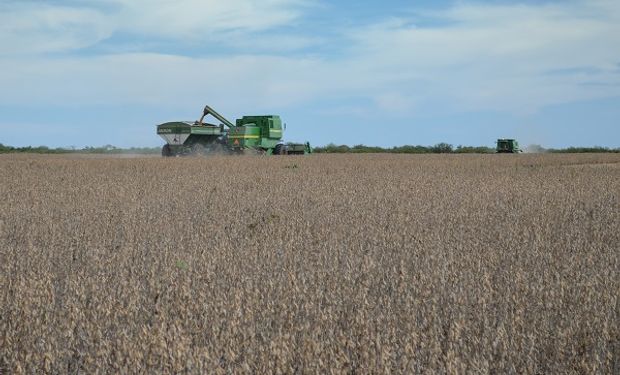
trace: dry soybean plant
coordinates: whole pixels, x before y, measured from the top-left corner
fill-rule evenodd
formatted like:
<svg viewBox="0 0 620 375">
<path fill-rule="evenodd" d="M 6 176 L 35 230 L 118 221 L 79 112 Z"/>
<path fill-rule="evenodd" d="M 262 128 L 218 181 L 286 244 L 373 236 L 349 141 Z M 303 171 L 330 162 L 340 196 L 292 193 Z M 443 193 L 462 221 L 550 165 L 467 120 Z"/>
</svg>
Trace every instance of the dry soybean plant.
<svg viewBox="0 0 620 375">
<path fill-rule="evenodd" d="M 0 373 L 429 373 L 619 373 L 620 155 L 315 155 L 307 157 L 230 157 L 158 159 L 71 158 L 58 156 L 11 155 L 0 158 Z"/>
</svg>

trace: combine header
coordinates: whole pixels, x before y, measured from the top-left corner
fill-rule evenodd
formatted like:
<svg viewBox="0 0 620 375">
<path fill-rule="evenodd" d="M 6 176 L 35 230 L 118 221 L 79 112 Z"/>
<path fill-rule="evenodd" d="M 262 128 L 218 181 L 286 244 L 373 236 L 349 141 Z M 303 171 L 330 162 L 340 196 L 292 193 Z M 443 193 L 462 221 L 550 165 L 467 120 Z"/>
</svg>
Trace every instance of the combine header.
<svg viewBox="0 0 620 375">
<path fill-rule="evenodd" d="M 198 121 L 193 122 L 169 122 L 157 126 L 157 132 L 166 142 L 162 149 L 162 156 L 197 155 L 205 155 L 217 153 L 226 153 L 235 154 L 244 153 L 273 155 L 298 154 L 310 154 L 312 150 L 308 142 L 304 144 L 286 143 L 282 141 L 284 126 L 279 116 L 275 115 L 253 116 L 244 116 L 234 124 L 207 105 L 204 109 L 202 115 Z M 219 125 L 202 122 L 208 114 L 220 121 Z"/>
</svg>

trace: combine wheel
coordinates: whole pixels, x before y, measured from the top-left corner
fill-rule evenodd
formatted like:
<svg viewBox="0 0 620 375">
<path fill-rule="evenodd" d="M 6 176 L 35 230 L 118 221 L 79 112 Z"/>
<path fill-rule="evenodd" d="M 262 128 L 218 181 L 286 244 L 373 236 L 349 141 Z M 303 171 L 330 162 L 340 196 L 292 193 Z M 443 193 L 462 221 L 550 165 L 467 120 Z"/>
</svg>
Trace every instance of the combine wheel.
<svg viewBox="0 0 620 375">
<path fill-rule="evenodd" d="M 282 144 L 277 144 L 274 149 L 273 152 L 274 155 L 283 155 L 283 151 L 284 145 Z"/>
<path fill-rule="evenodd" d="M 172 156 L 172 152 L 170 147 L 169 144 L 165 144 L 162 148 L 162 156 L 164 157 L 168 157 Z"/>
</svg>

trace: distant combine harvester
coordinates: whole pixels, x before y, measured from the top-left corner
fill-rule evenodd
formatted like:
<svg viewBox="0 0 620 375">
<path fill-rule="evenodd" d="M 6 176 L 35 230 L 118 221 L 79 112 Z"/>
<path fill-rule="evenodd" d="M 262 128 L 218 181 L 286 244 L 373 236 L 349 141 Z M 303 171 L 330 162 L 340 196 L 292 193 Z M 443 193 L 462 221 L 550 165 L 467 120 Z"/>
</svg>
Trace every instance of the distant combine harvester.
<svg viewBox="0 0 620 375">
<path fill-rule="evenodd" d="M 496 153 L 519 153 L 523 151 L 519 148 L 518 142 L 514 139 L 498 139 L 496 143 Z"/>
</svg>

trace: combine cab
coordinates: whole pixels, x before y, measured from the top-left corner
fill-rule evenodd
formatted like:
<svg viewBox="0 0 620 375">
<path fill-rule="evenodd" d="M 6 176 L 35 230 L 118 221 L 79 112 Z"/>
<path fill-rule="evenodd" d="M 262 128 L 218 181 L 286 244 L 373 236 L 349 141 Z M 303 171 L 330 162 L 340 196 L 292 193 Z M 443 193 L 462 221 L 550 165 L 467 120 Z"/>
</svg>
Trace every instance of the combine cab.
<svg viewBox="0 0 620 375">
<path fill-rule="evenodd" d="M 272 154 L 276 146 L 281 142 L 283 131 L 282 122 L 279 116 L 270 115 L 264 116 L 246 116 L 236 120 L 236 126 L 232 127 L 228 136 L 228 144 L 231 151 L 240 152 L 247 150 L 252 150 L 269 154 Z"/>
<path fill-rule="evenodd" d="M 284 128 L 280 117 L 275 115 L 253 116 L 244 116 L 233 124 L 210 107 L 205 105 L 202 116 L 197 122 L 171 122 L 162 124 L 157 127 L 157 132 L 166 142 L 162 149 L 162 156 L 173 156 L 195 154 L 208 154 L 223 152 L 236 154 L 241 153 L 268 154 L 266 155 L 307 154 L 313 152 L 308 142 L 304 144 L 282 143 L 282 137 Z M 208 114 L 221 121 L 221 125 L 204 124 L 203 120 Z"/>
<path fill-rule="evenodd" d="M 497 141 L 496 152 L 499 153 L 518 153 L 523 151 L 520 149 L 517 141 L 513 139 L 498 139 Z"/>
</svg>

